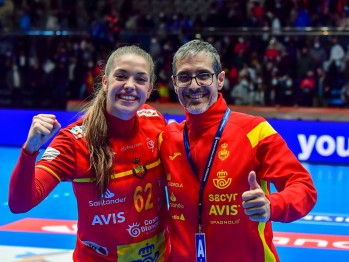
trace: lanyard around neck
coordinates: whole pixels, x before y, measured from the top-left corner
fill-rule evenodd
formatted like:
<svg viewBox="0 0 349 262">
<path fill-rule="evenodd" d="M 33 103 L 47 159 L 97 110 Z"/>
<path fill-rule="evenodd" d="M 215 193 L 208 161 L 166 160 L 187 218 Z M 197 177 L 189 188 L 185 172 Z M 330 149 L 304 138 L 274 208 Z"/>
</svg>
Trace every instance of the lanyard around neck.
<svg viewBox="0 0 349 262">
<path fill-rule="evenodd" d="M 209 175 L 217 148 L 220 139 L 222 135 L 223 131 L 230 116 L 230 112 L 231 112 L 229 108 L 227 108 L 216 132 L 211 148 L 202 179 L 200 185 L 199 197 L 198 210 L 199 211 L 198 218 L 198 222 L 199 232 L 201 232 L 202 218 L 203 192 L 207 183 Z M 183 134 L 185 150 L 186 150 L 186 155 L 191 167 L 197 178 L 200 183 L 200 178 L 191 156 L 190 150 L 190 146 L 188 133 L 188 129 L 187 125 L 185 125 Z"/>
</svg>

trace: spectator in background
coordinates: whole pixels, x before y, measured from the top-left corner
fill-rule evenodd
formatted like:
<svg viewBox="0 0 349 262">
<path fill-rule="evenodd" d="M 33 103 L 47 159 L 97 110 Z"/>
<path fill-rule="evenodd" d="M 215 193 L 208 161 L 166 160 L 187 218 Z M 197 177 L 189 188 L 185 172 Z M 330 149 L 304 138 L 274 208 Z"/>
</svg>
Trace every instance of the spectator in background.
<svg viewBox="0 0 349 262">
<path fill-rule="evenodd" d="M 252 4 L 250 8 L 250 13 L 253 17 L 255 21 L 255 25 L 258 27 L 263 26 L 264 22 L 264 18 L 265 12 L 263 7 L 259 1 L 252 1 Z"/>
<path fill-rule="evenodd" d="M 51 94 L 51 102 L 54 108 L 61 110 L 66 110 L 66 106 L 68 98 L 69 79 L 69 75 L 68 62 L 63 61 L 59 61 L 57 65 L 52 72 L 50 76 L 50 86 L 52 87 Z"/>
<path fill-rule="evenodd" d="M 294 78 L 295 74 L 295 70 L 296 70 L 293 59 L 287 49 L 284 49 L 281 54 L 280 60 L 276 63 L 279 71 L 281 75 L 283 75 L 287 74 Z"/>
<path fill-rule="evenodd" d="M 246 41 L 244 37 L 240 36 L 239 38 L 238 36 L 238 40 L 237 42 L 234 46 L 233 50 L 235 55 L 240 55 L 244 57 L 246 57 L 249 47 L 249 45 L 247 41 Z"/>
<path fill-rule="evenodd" d="M 309 50 L 309 54 L 312 60 L 313 68 L 314 69 L 318 67 L 322 67 L 324 66 L 324 62 L 328 59 L 325 48 L 322 45 L 319 39 L 315 37 L 313 45 L 311 46 Z"/>
<path fill-rule="evenodd" d="M 341 98 L 343 105 L 345 108 L 349 108 L 349 79 L 343 86 L 341 89 Z"/>
<path fill-rule="evenodd" d="M 59 20 L 57 14 L 57 10 L 53 10 L 48 10 L 48 12 L 46 20 L 46 29 L 49 30 L 59 30 L 60 28 Z"/>
<path fill-rule="evenodd" d="M 36 58 L 31 65 L 30 64 L 27 80 L 26 82 L 28 91 L 32 94 L 32 99 L 35 107 L 41 107 L 43 106 L 43 102 L 47 93 L 48 88 L 47 76 L 45 72 L 42 67 L 41 63 Z"/>
<path fill-rule="evenodd" d="M 301 80 L 300 85 L 300 98 L 301 100 L 300 105 L 303 106 L 308 107 L 312 107 L 313 105 L 315 94 L 315 81 L 314 74 L 312 70 L 309 70 L 307 73 L 306 77 Z"/>
<path fill-rule="evenodd" d="M 331 14 L 327 1 L 323 1 L 321 8 L 316 9 L 318 10 L 318 11 L 314 13 L 312 21 L 312 26 L 319 27 L 332 27 L 336 25 L 333 14 Z M 330 1 L 333 2 L 335 1 Z"/>
<path fill-rule="evenodd" d="M 343 46 L 338 42 L 338 38 L 335 36 L 333 36 L 332 39 L 331 43 L 330 54 L 329 58 L 328 65 L 330 65 L 333 63 L 336 67 L 338 72 L 339 72 L 343 71 L 344 65 L 345 52 Z"/>
<path fill-rule="evenodd" d="M 328 106 L 328 102 L 327 99 L 329 98 L 330 90 L 331 90 L 330 85 L 326 71 L 321 67 L 317 67 L 315 71 L 315 82 L 316 90 L 315 101 L 314 105 L 318 107 L 324 107 Z"/>
<path fill-rule="evenodd" d="M 271 89 L 269 95 L 269 100 L 271 105 L 274 106 L 280 106 L 280 103 L 283 101 L 280 101 L 281 95 L 280 80 L 279 82 L 280 73 L 279 69 L 275 67 L 272 72 L 270 84 Z"/>
<path fill-rule="evenodd" d="M 118 12 L 115 8 L 112 8 L 108 15 L 107 13 L 106 20 L 106 31 L 109 36 L 111 41 L 113 42 L 117 42 L 120 40 L 119 38 L 121 27 L 121 20 L 120 16 Z"/>
<path fill-rule="evenodd" d="M 268 45 L 265 51 L 264 59 L 267 61 L 276 62 L 280 61 L 281 55 L 284 49 L 284 47 L 281 42 L 278 41 L 277 38 L 273 37 L 270 40 Z"/>
<path fill-rule="evenodd" d="M 270 21 L 271 27 L 271 32 L 274 34 L 280 34 L 282 30 L 281 25 L 280 18 L 279 20 L 279 15 L 274 14 L 270 12 L 268 12 L 268 16 L 271 22 Z"/>
<path fill-rule="evenodd" d="M 280 76 L 278 80 L 279 82 L 278 88 L 279 88 L 279 96 L 278 103 L 282 106 L 295 106 L 296 104 L 295 97 L 296 99 L 297 94 L 296 90 L 295 85 L 292 78 L 289 74 L 285 74 Z"/>
<path fill-rule="evenodd" d="M 29 67 L 29 64 L 28 47 L 25 47 L 26 43 L 26 41 L 20 41 L 20 42 L 17 47 L 16 54 L 15 52 L 16 61 L 15 61 L 18 67 L 18 68 L 24 76 L 27 72 Z"/>
<path fill-rule="evenodd" d="M 158 75 L 157 92 L 158 90 L 158 101 L 161 103 L 167 103 L 171 102 L 170 99 L 170 94 L 169 83 L 168 79 L 169 79 L 167 72 L 163 69 L 161 69 Z"/>
<path fill-rule="evenodd" d="M 303 46 L 300 50 L 299 53 L 296 66 L 297 68 L 297 81 L 300 81 L 305 78 L 310 70 L 313 70 L 312 58 L 309 53 L 308 47 L 307 46 Z"/>
<path fill-rule="evenodd" d="M 94 62 L 93 60 L 89 60 L 87 63 L 87 69 L 85 73 L 84 80 L 83 84 L 81 89 L 80 96 L 82 99 L 88 98 L 93 94 L 94 86 L 95 82 L 94 81 L 96 76 L 95 73 L 94 66 Z"/>
<path fill-rule="evenodd" d="M 255 84 L 255 104 L 261 106 L 263 106 L 265 102 L 265 83 L 263 78 L 260 72 L 257 72 Z"/>
<path fill-rule="evenodd" d="M 229 70 L 228 74 L 227 75 L 228 79 L 229 78 L 230 85 L 233 86 L 234 86 L 238 83 L 239 79 L 239 70 L 235 65 L 234 63 Z"/>
<path fill-rule="evenodd" d="M 29 13 L 29 11 L 27 7 L 23 7 L 20 11 L 20 26 L 22 31 L 25 32 L 29 31 L 31 28 L 31 17 Z"/>
<path fill-rule="evenodd" d="M 21 107 L 23 102 L 23 87 L 25 80 L 23 73 L 19 70 L 19 68 L 15 62 L 12 62 L 10 71 L 7 74 L 6 79 L 6 83 L 8 87 L 11 91 L 11 102 L 12 106 L 17 107 Z"/>
<path fill-rule="evenodd" d="M 278 71 L 278 70 L 274 64 L 275 63 L 268 61 L 270 62 L 265 63 L 265 64 L 262 69 L 262 76 L 265 81 L 264 101 L 265 106 L 273 106 L 275 101 L 275 93 L 274 88 L 275 82 L 277 82 L 275 78 Z"/>
<path fill-rule="evenodd" d="M 306 8 L 302 2 L 303 1 L 298 1 L 298 6 L 296 12 L 296 16 L 294 21 L 293 26 L 297 28 L 303 28 L 311 26 L 311 19 L 307 9 Z"/>
<path fill-rule="evenodd" d="M 230 94 L 231 100 L 235 105 L 251 105 L 251 92 L 253 96 L 253 93 L 254 87 L 248 74 L 241 74 L 239 78 L 239 80 L 238 84 L 234 86 Z"/>
<path fill-rule="evenodd" d="M 17 21 L 14 21 L 14 17 L 13 13 L 15 12 L 16 8 L 14 1 L 9 1 L 1 0 L 0 11 L 0 32 L 5 31 L 9 31 L 13 29 L 14 25 Z"/>
</svg>

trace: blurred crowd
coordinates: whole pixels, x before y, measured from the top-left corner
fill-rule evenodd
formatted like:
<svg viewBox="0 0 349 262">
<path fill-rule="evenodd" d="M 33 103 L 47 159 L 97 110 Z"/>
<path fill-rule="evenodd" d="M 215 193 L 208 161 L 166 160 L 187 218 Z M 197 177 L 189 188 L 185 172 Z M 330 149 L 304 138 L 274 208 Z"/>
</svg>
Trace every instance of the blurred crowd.
<svg viewBox="0 0 349 262">
<path fill-rule="evenodd" d="M 345 0 L 189 0 L 98 0 L 0 0 L 0 103 L 0 107 L 15 107 L 65 109 L 69 100 L 88 100 L 103 69 L 104 62 L 111 51 L 118 46 L 129 43 L 136 43 L 151 53 L 156 65 L 157 75 L 156 90 L 150 100 L 163 103 L 178 102 L 171 83 L 172 66 L 172 55 L 180 45 L 194 38 L 202 38 L 212 43 L 221 55 L 223 68 L 226 73 L 226 82 L 222 91 L 228 103 L 243 105 L 327 107 L 349 107 L 349 38 L 345 31 L 349 25 L 349 1 Z M 326 33 L 318 28 L 329 28 Z"/>
</svg>

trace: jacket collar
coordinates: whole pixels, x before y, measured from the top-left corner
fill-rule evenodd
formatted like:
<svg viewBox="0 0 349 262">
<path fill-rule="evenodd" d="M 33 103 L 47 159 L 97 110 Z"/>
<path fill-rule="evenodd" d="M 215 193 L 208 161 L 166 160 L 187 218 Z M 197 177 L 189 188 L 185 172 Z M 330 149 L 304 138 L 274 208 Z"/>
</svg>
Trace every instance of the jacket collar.
<svg viewBox="0 0 349 262">
<path fill-rule="evenodd" d="M 190 133 L 195 136 L 201 136 L 203 132 L 207 130 L 212 126 L 218 126 L 227 108 L 227 105 L 221 93 L 220 94 L 219 92 L 217 101 L 204 112 L 200 114 L 191 114 L 186 110 L 185 109 L 186 119 L 186 123 L 188 127 Z"/>
</svg>

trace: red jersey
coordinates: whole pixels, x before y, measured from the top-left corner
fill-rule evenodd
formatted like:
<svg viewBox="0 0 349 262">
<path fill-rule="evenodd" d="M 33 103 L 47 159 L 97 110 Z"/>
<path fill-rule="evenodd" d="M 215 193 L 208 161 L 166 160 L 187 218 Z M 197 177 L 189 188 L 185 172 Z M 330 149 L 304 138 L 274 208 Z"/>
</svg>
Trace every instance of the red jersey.
<svg viewBox="0 0 349 262">
<path fill-rule="evenodd" d="M 166 252 L 165 223 L 164 218 L 166 210 L 165 183 L 158 151 L 157 139 L 158 135 L 165 127 L 165 120 L 158 112 L 149 106 L 144 106 L 133 119 L 126 121 L 107 115 L 112 149 L 115 155 L 114 162 L 114 168 L 115 172 L 105 193 L 102 200 L 98 198 L 95 176 L 89 169 L 89 153 L 83 131 L 81 119 L 61 130 L 46 149 L 42 157 L 36 164 L 34 173 L 35 156 L 29 156 L 23 151 L 11 178 L 9 204 L 17 210 L 28 210 L 33 207 L 46 197 L 53 188 L 61 181 L 68 181 L 72 183 L 77 202 L 78 212 L 78 220 L 77 241 L 73 256 L 74 261 L 128 261 L 164 261 Z M 27 190 L 32 183 L 33 198 L 24 203 L 17 195 L 18 190 Z"/>
<path fill-rule="evenodd" d="M 202 230 L 205 234 L 206 242 L 206 255 L 207 261 L 232 262 L 279 261 L 273 242 L 272 221 L 290 222 L 300 218 L 308 213 L 314 206 L 317 195 L 311 177 L 287 146 L 284 140 L 271 126 L 265 119 L 232 111 L 218 144 L 217 149 L 203 194 Z M 179 124 L 174 122 L 169 124 L 159 138 L 160 154 L 167 177 L 169 199 L 171 252 L 169 261 L 196 261 L 195 235 L 198 231 L 198 207 L 200 183 L 193 171 L 187 157 L 183 139 L 184 122 Z M 186 113 L 191 158 L 201 181 L 205 167 L 218 126 L 227 108 L 227 104 L 220 94 L 218 101 L 205 112 L 197 115 Z M 258 181 L 270 202 L 271 212 L 270 222 L 254 222 L 245 214 L 242 205 L 242 193 L 249 190 L 248 175 L 251 170 L 256 172 Z M 273 183 L 279 192 L 270 194 L 270 183 Z"/>
</svg>

